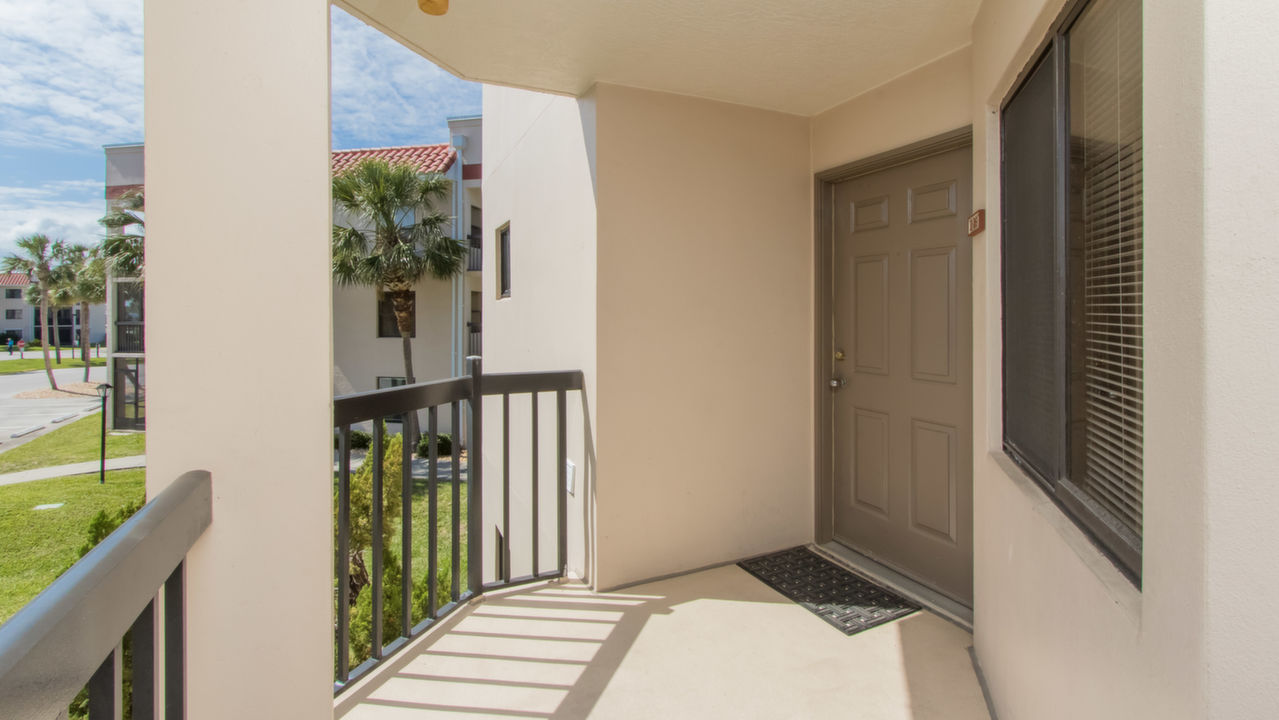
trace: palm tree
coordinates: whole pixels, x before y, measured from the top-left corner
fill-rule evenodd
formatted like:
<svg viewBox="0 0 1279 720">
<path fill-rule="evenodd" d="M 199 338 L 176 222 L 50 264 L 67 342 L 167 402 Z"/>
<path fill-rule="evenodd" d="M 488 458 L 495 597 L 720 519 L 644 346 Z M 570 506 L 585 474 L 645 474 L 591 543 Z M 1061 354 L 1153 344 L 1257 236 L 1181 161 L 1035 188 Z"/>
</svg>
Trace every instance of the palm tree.
<svg viewBox="0 0 1279 720">
<path fill-rule="evenodd" d="M 447 199 L 450 182 L 437 173 L 420 174 L 409 164 L 391 164 L 383 160 L 371 158 L 334 177 L 332 183 L 332 194 L 337 207 L 346 214 L 351 226 L 333 225 L 333 275 L 338 284 L 374 287 L 379 302 L 385 297 L 391 301 L 401 339 L 406 383 L 413 384 L 415 380 L 412 364 L 411 343 L 415 284 L 427 276 L 445 280 L 463 270 L 468 250 L 462 242 L 446 236 L 445 230 L 449 217 L 432 208 L 432 203 Z M 409 412 L 405 429 L 407 442 L 415 442 L 417 436 L 416 415 Z"/>
<path fill-rule="evenodd" d="M 41 346 L 46 372 L 52 389 L 58 390 L 49 355 L 49 331 L 48 316 L 50 300 L 49 293 L 54 281 L 53 272 L 54 257 L 62 245 L 62 241 L 52 241 L 44 234 L 34 234 L 19 238 L 15 243 L 22 253 L 12 254 L 0 261 L 0 268 L 7 272 L 15 272 L 27 274 L 33 284 L 38 287 L 42 338 Z"/>
<path fill-rule="evenodd" d="M 76 244 L 63 246 L 54 253 L 59 263 L 55 270 L 55 284 L 51 294 L 51 301 L 54 305 L 66 307 L 79 306 L 81 320 L 80 335 L 81 356 L 84 363 L 84 382 L 89 382 L 90 368 L 89 333 L 90 329 L 90 305 L 104 303 L 106 298 L 105 263 L 100 248 Z"/>
<path fill-rule="evenodd" d="M 144 190 L 132 190 L 121 196 L 116 206 L 98 222 L 109 231 L 102 247 L 104 256 L 114 277 L 132 277 L 141 278 L 144 274 L 144 246 L 145 234 L 144 211 Z"/>
</svg>

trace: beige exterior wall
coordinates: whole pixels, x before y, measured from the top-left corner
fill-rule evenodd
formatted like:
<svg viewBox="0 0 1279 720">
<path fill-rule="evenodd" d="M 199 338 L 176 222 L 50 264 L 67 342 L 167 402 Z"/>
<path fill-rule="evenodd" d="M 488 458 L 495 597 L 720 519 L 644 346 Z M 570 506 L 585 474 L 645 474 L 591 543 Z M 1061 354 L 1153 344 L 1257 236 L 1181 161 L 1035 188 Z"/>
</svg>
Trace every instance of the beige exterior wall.
<svg viewBox="0 0 1279 720">
<path fill-rule="evenodd" d="M 333 291 L 333 390 L 335 396 L 377 389 L 377 376 L 405 377 L 402 343 L 399 338 L 378 337 L 378 305 L 374 288 L 360 286 L 342 286 L 334 284 Z M 453 376 L 451 365 L 452 344 L 452 281 L 427 278 L 416 285 L 416 337 L 411 341 L 413 369 L 417 382 L 445 379 Z M 441 431 L 452 432 L 448 417 L 442 417 Z M 419 413 L 425 422 L 426 413 Z"/>
<path fill-rule="evenodd" d="M 595 101 L 592 96 L 577 99 L 485 86 L 484 157 L 483 277 L 484 367 L 486 373 L 581 369 L 586 377 L 585 393 L 568 393 L 567 455 L 577 468 L 576 489 L 568 504 L 569 570 L 580 577 L 592 577 L 593 559 L 587 552 L 594 532 L 592 521 L 595 468 L 596 348 L 596 288 Z M 512 505 L 514 509 L 509 534 L 514 549 L 511 568 L 516 576 L 528 573 L 531 516 L 521 510 L 529 506 L 531 440 L 528 396 L 515 396 L 511 402 Z M 499 397 L 485 401 L 485 578 L 492 578 L 493 529 L 501 519 L 502 405 Z M 544 394 L 539 397 L 541 507 L 547 509 L 541 523 L 541 571 L 554 567 L 555 395 Z M 510 298 L 498 299 L 496 249 L 498 228 L 509 223 L 511 230 L 512 292 Z"/>
<path fill-rule="evenodd" d="M 617 86 L 597 86 L 599 167 L 598 363 L 598 586 L 605 588 L 760 553 L 812 539 L 812 448 L 812 204 L 808 118 Z"/>
<path fill-rule="evenodd" d="M 310 719 L 331 717 L 333 669 L 332 427 L 331 287 L 328 243 L 315 241 L 330 235 L 328 71 L 329 4 L 323 0 L 211 5 L 193 0 L 145 1 L 146 175 L 147 179 L 148 493 L 153 496 L 184 471 L 204 468 L 213 474 L 213 522 L 187 557 L 187 715 L 193 720 L 240 718 Z M 210 336 L 234 335 L 245 318 L 262 318 L 265 312 L 280 320 L 271 325 L 272 343 L 290 350 L 287 362 L 245 356 L 231 343 L 209 344 Z M 231 233 L 225 223 L 192 221 L 208 217 L 211 208 L 235 210 L 236 228 Z"/>
<path fill-rule="evenodd" d="M 1184 384 L 1173 397 L 1185 399 L 1163 416 L 1164 448 L 1196 440 L 1196 424 L 1175 421 L 1184 409 L 1201 408 L 1202 435 L 1199 442 L 1160 461 L 1160 476 L 1191 500 L 1204 525 L 1204 665 L 1207 670 L 1207 715 L 1222 718 L 1272 718 L 1279 703 L 1279 656 L 1279 568 L 1274 561 L 1279 543 L 1279 487 L 1272 478 L 1279 461 L 1279 443 L 1274 433 L 1279 384 L 1275 352 L 1279 340 L 1279 250 L 1274 229 L 1279 203 L 1271 189 L 1279 182 L 1279 151 L 1274 138 L 1275 117 L 1279 117 L 1279 86 L 1266 70 L 1279 64 L 1273 33 L 1279 26 L 1279 6 L 1267 0 L 1203 0 L 1202 51 L 1196 51 L 1197 28 L 1166 36 L 1159 55 L 1145 60 L 1148 73 L 1157 62 L 1170 63 L 1157 71 L 1167 79 L 1153 108 L 1148 95 L 1147 117 L 1176 113 L 1171 132 L 1159 138 L 1160 146 L 1179 155 L 1166 163 L 1170 175 L 1161 187 L 1168 201 L 1152 212 L 1170 211 L 1156 228 L 1175 244 L 1163 263 L 1170 266 L 1161 288 L 1171 300 L 1191 289 L 1190 299 L 1177 299 L 1163 319 L 1171 340 L 1195 339 L 1175 366 L 1182 372 L 1165 380 Z M 1172 463 L 1182 456 L 1195 461 L 1201 451 L 1205 490 L 1185 481 L 1187 470 Z M 1203 96 L 1187 98 L 1186 87 L 1197 88 L 1196 69 L 1202 63 Z M 1195 194 L 1194 171 L 1202 174 L 1202 201 Z M 1181 12 L 1191 22 L 1200 18 L 1196 7 Z M 1202 221 L 1203 248 L 1192 242 Z M 1194 132 L 1202 128 L 1202 143 L 1195 143 Z"/>
<path fill-rule="evenodd" d="M 965 47 L 813 117 L 812 122 L 812 170 L 819 172 L 936 136 L 972 124 L 970 90 L 971 48 Z"/>
</svg>

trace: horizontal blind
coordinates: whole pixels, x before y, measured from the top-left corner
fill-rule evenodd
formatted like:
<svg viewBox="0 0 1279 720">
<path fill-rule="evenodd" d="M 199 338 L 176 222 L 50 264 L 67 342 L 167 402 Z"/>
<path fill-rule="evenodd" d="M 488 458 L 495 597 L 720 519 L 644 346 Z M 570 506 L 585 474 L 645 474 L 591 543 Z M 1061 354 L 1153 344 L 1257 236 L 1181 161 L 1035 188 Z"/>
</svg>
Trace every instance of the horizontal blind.
<svg viewBox="0 0 1279 720">
<path fill-rule="evenodd" d="M 1071 479 L 1081 490 L 1139 539 L 1142 533 L 1143 448 L 1143 320 L 1142 133 L 1142 5 L 1140 0 L 1093 0 L 1068 32 L 1072 188 L 1071 227 L 1071 288 L 1078 293 L 1072 303 Z"/>
</svg>

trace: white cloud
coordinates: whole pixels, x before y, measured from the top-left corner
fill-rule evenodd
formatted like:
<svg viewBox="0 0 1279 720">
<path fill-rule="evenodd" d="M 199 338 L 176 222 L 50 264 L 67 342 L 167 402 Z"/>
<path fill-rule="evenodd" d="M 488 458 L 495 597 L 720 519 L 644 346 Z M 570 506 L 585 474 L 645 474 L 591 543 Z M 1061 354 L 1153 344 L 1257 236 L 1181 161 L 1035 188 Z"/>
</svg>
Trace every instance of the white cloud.
<svg viewBox="0 0 1279 720">
<path fill-rule="evenodd" d="M 36 233 L 46 234 L 53 239 L 63 239 L 74 243 L 92 244 L 101 240 L 105 230 L 96 222 L 105 212 L 102 182 L 95 179 L 53 181 L 34 186 L 0 187 L 0 258 L 14 252 L 14 239 Z"/>
<path fill-rule="evenodd" d="M 334 6 L 332 12 L 332 122 L 335 147 L 343 148 L 443 142 L 448 140 L 446 117 L 478 113 L 481 105 L 479 84 L 461 80 Z"/>
<path fill-rule="evenodd" d="M 134 140 L 142 137 L 142 0 L 94 0 L 90 2 L 35 0 L 0 0 L 0 57 L 4 57 L 0 77 L 0 144 L 30 147 L 67 148 L 96 148 L 108 143 Z"/>
</svg>

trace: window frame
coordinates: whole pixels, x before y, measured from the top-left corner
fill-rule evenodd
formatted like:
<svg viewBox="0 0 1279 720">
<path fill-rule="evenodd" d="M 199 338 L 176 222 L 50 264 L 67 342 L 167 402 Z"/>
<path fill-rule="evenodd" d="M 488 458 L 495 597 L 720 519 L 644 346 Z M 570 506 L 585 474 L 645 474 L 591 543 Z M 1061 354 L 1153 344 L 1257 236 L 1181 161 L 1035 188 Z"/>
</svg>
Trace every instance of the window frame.
<svg viewBox="0 0 1279 720">
<path fill-rule="evenodd" d="M 377 299 L 375 294 L 376 306 L 376 312 L 375 316 L 377 339 L 402 339 L 398 329 L 398 324 L 395 319 L 393 306 L 390 297 L 384 294 L 381 299 Z M 416 297 L 416 291 L 409 291 L 413 298 L 413 309 L 412 314 L 413 328 L 409 338 L 417 338 Z M 389 315 L 391 323 L 396 326 L 394 334 L 384 334 L 383 325 L 384 307 L 386 308 L 385 313 Z"/>
<path fill-rule="evenodd" d="M 1070 465 L 1071 382 L 1070 376 L 1072 365 L 1070 333 L 1072 318 L 1072 297 L 1069 276 L 1071 192 L 1070 143 L 1070 33 L 1082 15 L 1095 0 L 1073 0 L 1067 3 L 1000 103 L 999 114 L 1001 261 L 1000 289 L 1001 295 L 1001 446 L 1004 453 L 1043 489 L 1056 506 L 1071 519 L 1140 591 L 1142 584 L 1142 539 L 1076 485 Z M 1060 401 L 1058 424 L 1054 429 L 1058 434 L 1058 463 L 1050 478 L 1019 452 L 1008 436 L 1007 355 L 1006 309 L 1008 302 L 1006 283 L 1008 236 L 1003 230 L 1008 218 L 1004 117 L 1007 110 L 1050 53 L 1054 84 L 1052 115 L 1054 144 L 1052 176 L 1054 202 L 1052 224 L 1054 303 L 1056 350 L 1062 354 L 1064 370 L 1052 380 Z M 1140 262 L 1144 269 L 1144 251 Z"/>
<path fill-rule="evenodd" d="M 496 260 L 495 267 L 497 274 L 496 287 L 498 300 L 511 297 L 513 280 L 511 269 L 511 233 L 510 229 L 511 223 L 507 221 L 497 229 L 495 238 L 496 250 L 494 255 Z"/>
</svg>

